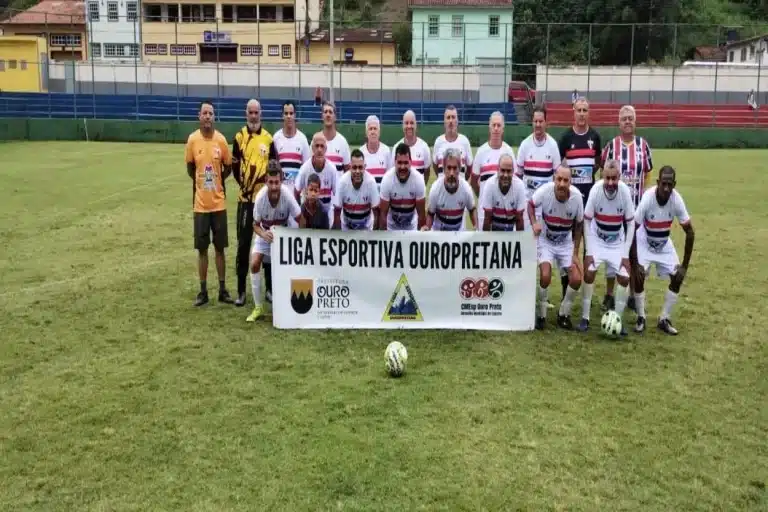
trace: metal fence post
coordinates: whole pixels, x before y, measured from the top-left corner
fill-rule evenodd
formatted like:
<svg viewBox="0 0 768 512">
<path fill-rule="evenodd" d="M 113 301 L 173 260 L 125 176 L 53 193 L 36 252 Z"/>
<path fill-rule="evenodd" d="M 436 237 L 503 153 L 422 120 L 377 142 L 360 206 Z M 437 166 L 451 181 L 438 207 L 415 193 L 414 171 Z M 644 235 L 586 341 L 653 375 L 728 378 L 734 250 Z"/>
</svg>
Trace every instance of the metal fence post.
<svg viewBox="0 0 768 512">
<path fill-rule="evenodd" d="M 176 54 L 175 57 L 176 84 L 176 117 L 177 121 L 180 120 L 180 105 L 179 82 L 179 66 L 178 47 L 175 52 L 171 52 Z M 178 44 L 178 22 L 174 24 L 175 29 L 174 40 L 174 44 L 172 47 Z"/>
<path fill-rule="evenodd" d="M 539 101 L 543 104 L 546 104 L 546 100 L 548 95 L 548 82 L 550 62 L 550 47 L 551 27 L 551 23 L 547 23 L 546 38 L 546 47 L 545 64 L 546 68 L 545 77 L 545 82 L 544 97 Z"/>
<path fill-rule="evenodd" d="M 589 96 L 591 89 L 591 71 L 592 49 L 593 27 L 592 23 L 589 24 L 588 41 L 588 50 L 587 55 L 588 59 L 587 68 L 587 96 Z"/>
<path fill-rule="evenodd" d="M 671 93 L 672 97 L 671 100 L 671 104 L 674 105 L 675 103 L 675 83 L 677 63 L 677 52 L 678 30 L 678 24 L 675 23 L 673 33 L 673 61 L 671 83 Z M 668 109 L 668 125 L 672 126 L 672 113 L 674 109 Z"/>
<path fill-rule="evenodd" d="M 379 27 L 380 31 L 380 112 L 379 116 L 383 125 L 383 71 L 384 63 L 383 65 L 384 49 L 384 31 L 382 26 Z"/>
<path fill-rule="evenodd" d="M 425 43 L 424 34 L 424 22 L 421 25 L 421 88 L 420 115 L 420 119 L 423 119 L 424 90 L 424 69 L 426 57 L 424 50 L 424 41 Z"/>
<path fill-rule="evenodd" d="M 461 112 L 464 113 L 464 104 L 466 100 L 466 68 L 468 64 L 468 61 L 466 57 L 466 23 L 462 21 L 462 33 L 463 39 L 462 62 L 462 99 Z"/>
<path fill-rule="evenodd" d="M 139 111 L 139 97 L 138 74 L 138 64 L 139 56 L 138 52 L 134 54 L 134 68 L 135 90 L 135 107 L 136 111 L 135 116 L 137 120 L 140 118 Z M 136 35 L 137 30 L 136 23 L 135 19 L 133 24 L 134 40 L 134 45 L 138 46 Z"/>
<path fill-rule="evenodd" d="M 712 120 L 712 126 L 714 126 L 716 122 L 716 116 L 717 94 L 717 88 L 718 74 L 719 62 L 715 62 L 715 75 L 714 86 L 713 97 Z"/>
<path fill-rule="evenodd" d="M 87 54 L 91 62 L 92 86 L 92 98 L 93 118 L 97 117 L 96 116 L 96 104 L 95 81 L 95 61 L 94 56 L 92 53 L 90 45 L 87 49 Z M 88 24 L 90 35 L 89 33 L 88 41 L 93 40 L 93 24 L 89 13 L 88 16 Z"/>
<path fill-rule="evenodd" d="M 630 57 L 630 63 L 629 86 L 629 94 L 628 103 L 631 104 L 632 102 L 632 86 L 633 72 L 634 60 L 635 38 L 635 24 L 631 24 L 631 34 Z"/>
</svg>

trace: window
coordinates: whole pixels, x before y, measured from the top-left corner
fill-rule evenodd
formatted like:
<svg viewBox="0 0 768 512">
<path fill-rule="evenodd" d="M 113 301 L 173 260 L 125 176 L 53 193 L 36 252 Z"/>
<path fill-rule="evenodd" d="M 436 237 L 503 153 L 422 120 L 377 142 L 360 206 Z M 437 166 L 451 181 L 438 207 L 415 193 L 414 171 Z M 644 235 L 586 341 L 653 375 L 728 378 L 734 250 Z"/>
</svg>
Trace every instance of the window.
<svg viewBox="0 0 768 512">
<path fill-rule="evenodd" d="M 119 21 L 118 3 L 113 1 L 109 1 L 107 7 L 108 21 L 115 22 Z"/>
<path fill-rule="evenodd" d="M 463 37 L 463 15 L 454 15 L 452 18 L 452 37 Z"/>
<path fill-rule="evenodd" d="M 57 46 L 81 46 L 81 34 L 50 34 L 50 44 Z"/>
<path fill-rule="evenodd" d="M 268 5 L 260 4 L 258 11 L 258 17 L 260 22 L 273 22 L 277 21 L 277 6 L 272 5 Z"/>
<path fill-rule="evenodd" d="M 439 37 L 439 16 L 435 15 L 430 15 L 428 19 L 428 37 Z"/>
<path fill-rule="evenodd" d="M 168 45 L 166 44 L 158 44 L 157 46 L 157 50 L 159 55 L 167 55 L 168 53 Z"/>
<path fill-rule="evenodd" d="M 90 46 L 90 53 L 92 57 L 99 58 L 101 57 L 101 53 L 102 48 L 100 43 L 91 43 Z"/>
<path fill-rule="evenodd" d="M 454 66 L 462 66 L 463 64 L 463 59 L 460 57 L 456 57 L 458 58 L 452 58 L 451 64 Z"/>
<path fill-rule="evenodd" d="M 130 44 L 129 47 L 129 56 L 132 57 L 138 57 L 139 55 L 139 45 L 137 44 Z"/>
<path fill-rule="evenodd" d="M 0 72 L 4 72 L 5 70 L 5 61 L 1 59 L 0 60 Z"/>
<path fill-rule="evenodd" d="M 282 58 L 286 59 L 290 59 L 291 57 L 291 45 L 282 45 Z"/>
<path fill-rule="evenodd" d="M 295 9 L 293 5 L 283 5 L 282 8 L 282 22 L 295 22 Z"/>
<path fill-rule="evenodd" d="M 730 51 L 729 54 L 729 59 L 728 57 L 729 62 L 733 62 L 734 60 L 734 51 Z"/>
<path fill-rule="evenodd" d="M 127 20 L 129 22 L 136 22 L 138 19 L 138 8 L 136 2 L 127 2 L 126 6 Z"/>
<path fill-rule="evenodd" d="M 88 7 L 88 13 L 89 21 L 94 22 L 99 22 L 99 6 L 98 2 L 89 2 Z"/>
<path fill-rule="evenodd" d="M 438 66 L 439 64 L 439 59 L 437 58 L 428 58 L 427 63 L 430 66 Z"/>
<path fill-rule="evenodd" d="M 277 45 L 269 45 L 268 48 L 268 55 L 271 56 L 279 56 L 279 46 Z"/>
<path fill-rule="evenodd" d="M 749 55 L 750 59 L 754 57 L 755 53 L 755 46 L 753 45 L 751 45 L 749 51 Z"/>
<path fill-rule="evenodd" d="M 104 43 L 104 56 L 107 57 L 114 58 L 121 57 L 125 56 L 125 45 L 123 44 L 108 43 Z"/>
<path fill-rule="evenodd" d="M 207 22 L 216 22 L 216 5 L 207 4 L 202 6 L 202 21 Z"/>
<path fill-rule="evenodd" d="M 147 55 L 158 55 L 158 45 L 156 44 L 144 44 L 144 54 Z"/>
<path fill-rule="evenodd" d="M 418 66 L 422 66 L 424 61 L 423 60 L 422 58 L 416 58 L 415 61 L 415 65 Z"/>
<path fill-rule="evenodd" d="M 743 63 L 746 59 L 747 55 L 747 49 L 746 47 L 741 49 L 740 59 Z"/>
<path fill-rule="evenodd" d="M 16 69 L 17 67 L 17 60 L 9 60 L 9 69 Z"/>
<path fill-rule="evenodd" d="M 179 20 L 179 6 L 176 4 L 169 4 L 167 7 L 167 21 L 171 23 L 177 23 Z"/>
<path fill-rule="evenodd" d="M 259 57 L 262 56 L 262 45 L 241 45 L 240 48 L 241 56 L 255 56 Z"/>
<path fill-rule="evenodd" d="M 237 22 L 254 23 L 258 22 L 258 7 L 251 5 L 236 5 L 236 18 Z"/>
<path fill-rule="evenodd" d="M 21 60 L 20 63 L 20 69 L 23 70 L 27 70 L 27 61 L 25 60 Z"/>
<path fill-rule="evenodd" d="M 490 15 L 489 18 L 488 35 L 491 37 L 498 37 L 500 32 L 500 17 L 497 15 Z"/>
<path fill-rule="evenodd" d="M 143 6 L 144 10 L 144 21 L 149 22 L 160 22 L 162 19 L 162 6 L 158 4 L 146 4 Z"/>
<path fill-rule="evenodd" d="M 192 44 L 172 44 L 170 48 L 170 54 L 177 56 L 196 56 L 196 45 Z"/>
<path fill-rule="evenodd" d="M 222 23 L 230 23 L 234 22 L 234 5 L 222 5 Z"/>
</svg>

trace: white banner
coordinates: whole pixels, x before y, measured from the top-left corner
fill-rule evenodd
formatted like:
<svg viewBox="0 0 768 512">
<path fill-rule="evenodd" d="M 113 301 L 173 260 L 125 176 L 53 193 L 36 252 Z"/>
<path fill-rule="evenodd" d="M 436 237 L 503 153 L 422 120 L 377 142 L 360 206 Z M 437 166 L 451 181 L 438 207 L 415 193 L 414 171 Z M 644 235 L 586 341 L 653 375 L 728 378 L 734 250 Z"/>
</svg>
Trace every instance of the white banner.
<svg viewBox="0 0 768 512">
<path fill-rule="evenodd" d="M 436 232 L 334 231 L 275 228 L 271 254 L 273 278 L 273 321 L 275 327 L 285 329 L 337 328 L 342 329 L 462 329 L 524 331 L 534 329 L 537 257 L 535 242 L 531 232 Z"/>
</svg>

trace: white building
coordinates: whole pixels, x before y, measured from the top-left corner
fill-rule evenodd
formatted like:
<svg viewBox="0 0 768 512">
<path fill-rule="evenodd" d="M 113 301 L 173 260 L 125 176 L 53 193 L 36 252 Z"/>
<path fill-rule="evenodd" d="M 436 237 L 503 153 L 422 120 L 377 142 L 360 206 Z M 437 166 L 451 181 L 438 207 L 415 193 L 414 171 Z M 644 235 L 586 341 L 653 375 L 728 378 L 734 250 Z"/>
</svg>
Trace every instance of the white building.
<svg viewBox="0 0 768 512">
<path fill-rule="evenodd" d="M 139 15 L 140 9 L 139 0 L 86 0 L 86 26 L 90 48 L 89 56 L 94 59 L 115 59 L 141 57 L 140 51 L 141 39 L 141 23 Z"/>
<path fill-rule="evenodd" d="M 726 45 L 727 62 L 732 63 L 740 63 L 759 64 L 762 66 L 768 65 L 768 38 L 768 34 L 733 42 Z"/>
</svg>

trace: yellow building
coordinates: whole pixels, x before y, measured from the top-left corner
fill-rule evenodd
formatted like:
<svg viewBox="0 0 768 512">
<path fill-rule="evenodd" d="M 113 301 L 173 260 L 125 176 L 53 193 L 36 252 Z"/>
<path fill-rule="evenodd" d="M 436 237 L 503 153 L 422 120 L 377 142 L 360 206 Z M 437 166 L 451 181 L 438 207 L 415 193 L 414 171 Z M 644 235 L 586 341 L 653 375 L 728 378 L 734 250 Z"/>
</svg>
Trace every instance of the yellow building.
<svg viewBox="0 0 768 512">
<path fill-rule="evenodd" d="M 290 0 L 260 0 L 249 3 L 221 3 L 214 0 L 197 0 L 196 4 L 171 4 L 155 0 L 143 0 L 141 21 L 142 59 L 152 61 L 211 62 L 233 62 L 275 64 L 290 64 L 296 62 L 297 33 L 303 30 L 303 22 L 297 21 L 295 4 Z M 312 0 L 312 4 L 319 4 L 319 0 Z M 303 4 L 300 11 L 305 11 Z"/>
<path fill-rule="evenodd" d="M 353 29 L 334 29 L 334 62 L 339 65 L 375 65 L 394 66 L 396 59 L 396 46 L 393 39 L 391 30 L 369 29 L 357 28 Z M 323 29 L 310 33 L 309 44 L 303 43 L 301 62 L 315 64 L 328 64 L 330 53 L 330 38 L 329 31 Z"/>
<path fill-rule="evenodd" d="M 0 36 L 0 91 L 13 92 L 47 92 L 47 47 L 45 38 L 32 36 Z"/>
<path fill-rule="evenodd" d="M 12 17 L 1 24 L 5 36 L 27 36 L 42 37 L 46 39 L 49 59 L 59 61 L 85 60 L 87 56 L 87 38 L 85 28 L 84 3 L 76 0 L 43 0 L 34 6 Z"/>
</svg>

